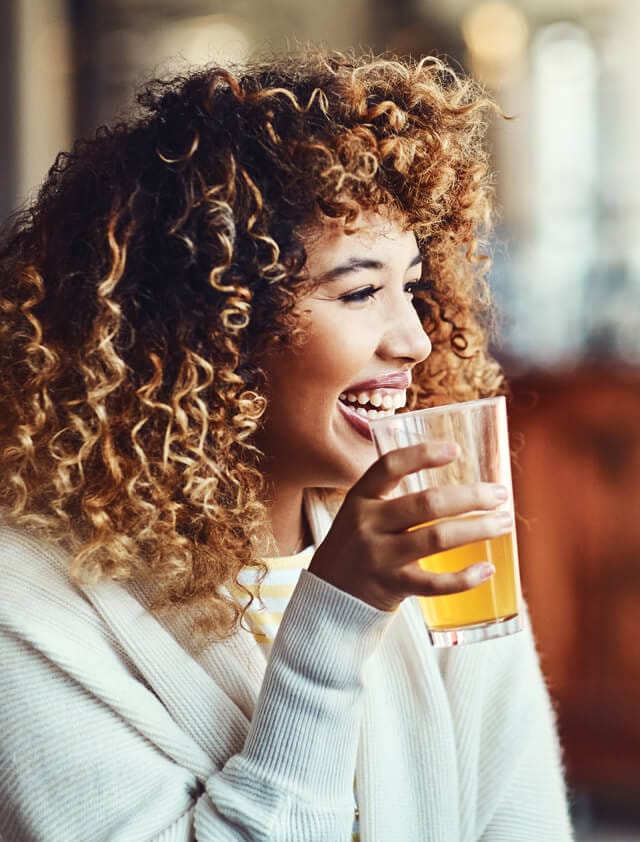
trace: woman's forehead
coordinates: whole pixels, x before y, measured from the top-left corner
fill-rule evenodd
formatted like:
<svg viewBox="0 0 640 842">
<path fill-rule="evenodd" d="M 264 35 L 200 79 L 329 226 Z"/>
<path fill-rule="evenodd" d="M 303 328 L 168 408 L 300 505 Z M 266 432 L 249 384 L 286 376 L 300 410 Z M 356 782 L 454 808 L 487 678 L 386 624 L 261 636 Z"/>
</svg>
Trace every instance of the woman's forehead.
<svg viewBox="0 0 640 842">
<path fill-rule="evenodd" d="M 307 254 L 307 266 L 317 280 L 330 280 L 339 274 L 344 274 L 353 266 L 367 263 L 384 265 L 401 261 L 408 265 L 414 261 L 419 252 L 414 232 L 406 228 L 401 217 L 378 212 L 368 212 L 362 214 L 359 225 L 355 229 L 347 228 L 342 220 L 331 220 L 304 240 Z M 327 277 L 321 277 L 325 273 Z"/>
</svg>

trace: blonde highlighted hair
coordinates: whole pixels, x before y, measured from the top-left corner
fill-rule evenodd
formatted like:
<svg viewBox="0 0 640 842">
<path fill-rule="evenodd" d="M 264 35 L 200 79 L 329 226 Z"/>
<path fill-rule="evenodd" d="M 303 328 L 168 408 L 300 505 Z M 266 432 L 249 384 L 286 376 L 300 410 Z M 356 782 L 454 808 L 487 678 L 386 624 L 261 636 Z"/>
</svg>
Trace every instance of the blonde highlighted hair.
<svg viewBox="0 0 640 842">
<path fill-rule="evenodd" d="M 417 300 L 434 351 L 415 373 L 411 407 L 495 394 L 503 386 L 500 370 L 487 353 L 486 315 L 488 311 L 486 238 L 490 227 L 491 189 L 484 135 L 492 105 L 480 89 L 433 57 L 416 62 L 370 56 L 347 56 L 314 50 L 298 56 L 274 57 L 236 71 L 211 66 L 170 80 L 153 80 L 139 95 L 140 113 L 128 122 L 103 129 L 59 156 L 34 203 L 5 229 L 0 246 L 0 500 L 12 519 L 66 545 L 72 556 L 72 574 L 85 579 L 151 577 L 159 594 L 157 606 L 200 605 L 200 631 L 221 638 L 236 626 L 241 612 L 222 588 L 247 565 L 257 564 L 254 539 L 266 528 L 265 491 L 253 435 L 267 406 L 257 353 L 268 344 L 298 341 L 294 305 L 309 285 L 302 231 L 330 216 L 354 225 L 361 211 L 388 206 L 415 232 L 431 285 Z"/>
</svg>

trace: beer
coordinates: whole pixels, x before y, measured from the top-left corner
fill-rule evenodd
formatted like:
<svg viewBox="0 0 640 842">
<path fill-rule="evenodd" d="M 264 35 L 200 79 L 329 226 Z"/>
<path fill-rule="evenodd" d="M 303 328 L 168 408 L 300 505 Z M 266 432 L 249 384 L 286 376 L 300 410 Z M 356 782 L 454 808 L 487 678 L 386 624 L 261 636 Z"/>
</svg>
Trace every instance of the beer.
<svg viewBox="0 0 640 842">
<path fill-rule="evenodd" d="M 518 576 L 517 551 L 513 532 L 492 539 L 479 541 L 429 556 L 419 561 L 421 568 L 437 573 L 457 571 L 477 562 L 487 561 L 493 564 L 496 572 L 491 578 L 475 588 L 461 593 L 420 598 L 421 609 L 427 626 L 434 631 L 443 631 L 511 619 L 517 615 L 519 609 L 518 596 L 520 590 Z"/>
<path fill-rule="evenodd" d="M 499 483 L 507 489 L 508 495 L 502 508 L 513 516 L 510 456 L 505 397 L 498 396 L 375 418 L 370 421 L 371 432 L 380 455 L 421 442 L 446 441 L 458 444 L 457 456 L 443 465 L 425 468 L 402 478 L 392 493 L 398 497 L 429 489 L 456 486 L 472 486 L 477 483 Z M 450 573 L 483 561 L 493 563 L 496 573 L 479 586 L 458 594 L 418 598 L 432 645 L 437 647 L 479 642 L 516 633 L 522 629 L 516 536 L 514 527 L 510 534 L 472 543 L 423 558 L 419 562 L 423 569 L 439 573 Z M 462 513 L 460 517 L 479 517 L 487 512 Z M 419 524 L 408 530 L 418 529 L 429 524 Z"/>
</svg>

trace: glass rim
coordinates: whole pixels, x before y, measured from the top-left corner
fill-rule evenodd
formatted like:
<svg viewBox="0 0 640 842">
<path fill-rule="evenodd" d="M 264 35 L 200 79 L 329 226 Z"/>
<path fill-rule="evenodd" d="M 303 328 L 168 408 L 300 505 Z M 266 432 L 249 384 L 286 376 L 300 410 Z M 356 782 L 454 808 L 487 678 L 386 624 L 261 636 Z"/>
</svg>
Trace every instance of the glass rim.
<svg viewBox="0 0 640 842">
<path fill-rule="evenodd" d="M 475 406 L 487 406 L 506 403 L 506 397 L 503 395 L 496 396 L 446 404 L 403 412 L 376 418 L 368 419 L 370 426 L 374 425 L 388 423 L 394 420 L 399 420 L 408 417 L 421 417 L 425 415 L 447 414 L 462 408 L 469 408 Z"/>
</svg>

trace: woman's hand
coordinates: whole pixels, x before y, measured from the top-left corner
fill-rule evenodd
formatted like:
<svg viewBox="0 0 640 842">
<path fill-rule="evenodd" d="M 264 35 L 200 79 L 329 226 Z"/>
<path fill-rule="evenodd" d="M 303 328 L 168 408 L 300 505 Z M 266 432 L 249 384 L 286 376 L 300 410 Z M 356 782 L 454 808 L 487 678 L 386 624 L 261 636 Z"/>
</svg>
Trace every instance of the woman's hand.
<svg viewBox="0 0 640 842">
<path fill-rule="evenodd" d="M 510 532 L 513 526 L 511 514 L 493 511 L 508 498 L 505 487 L 485 483 L 446 486 L 388 499 L 384 497 L 404 476 L 422 469 L 443 466 L 457 457 L 456 444 L 433 441 L 393 451 L 378 459 L 348 493 L 330 531 L 316 552 L 309 568 L 315 575 L 379 609 L 394 610 L 407 595 L 433 596 L 465 591 L 480 584 L 494 574 L 494 568 L 487 562 L 480 562 L 454 573 L 435 573 L 424 570 L 418 565 L 418 559 L 476 541 L 489 539 Z M 474 518 L 454 517 L 474 512 Z"/>
</svg>

